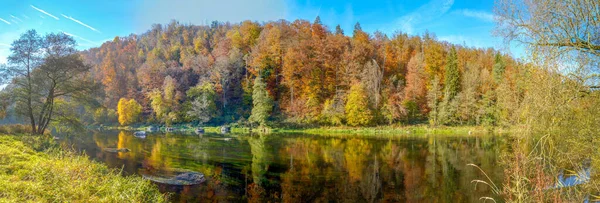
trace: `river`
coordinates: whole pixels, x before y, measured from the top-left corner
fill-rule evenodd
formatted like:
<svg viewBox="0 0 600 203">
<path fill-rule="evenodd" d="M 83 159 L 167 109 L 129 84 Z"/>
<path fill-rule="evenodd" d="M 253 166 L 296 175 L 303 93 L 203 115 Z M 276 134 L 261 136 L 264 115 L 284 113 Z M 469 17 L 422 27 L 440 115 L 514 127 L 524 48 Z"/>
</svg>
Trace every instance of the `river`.
<svg viewBox="0 0 600 203">
<path fill-rule="evenodd" d="M 474 185 L 473 180 L 487 180 L 480 170 L 467 164 L 479 165 L 498 186 L 503 182 L 503 169 L 500 163 L 500 154 L 510 149 L 509 139 L 505 136 L 481 135 L 477 136 L 459 135 L 422 135 L 398 136 L 391 138 L 377 138 L 353 135 L 339 136 L 296 134 L 278 134 L 260 135 L 238 134 L 150 133 L 144 138 L 134 137 L 133 132 L 121 131 L 96 131 L 84 136 L 72 136 L 63 140 L 63 145 L 86 154 L 92 159 L 122 171 L 124 175 L 173 175 L 175 171 L 194 171 L 204 173 L 206 180 L 203 184 L 192 186 L 174 186 L 157 183 L 162 192 L 170 193 L 172 202 L 218 201 L 233 202 L 385 202 L 479 202 L 481 197 L 495 197 L 490 188 L 482 184 Z M 108 152 L 105 148 L 128 148 L 129 152 Z"/>
</svg>

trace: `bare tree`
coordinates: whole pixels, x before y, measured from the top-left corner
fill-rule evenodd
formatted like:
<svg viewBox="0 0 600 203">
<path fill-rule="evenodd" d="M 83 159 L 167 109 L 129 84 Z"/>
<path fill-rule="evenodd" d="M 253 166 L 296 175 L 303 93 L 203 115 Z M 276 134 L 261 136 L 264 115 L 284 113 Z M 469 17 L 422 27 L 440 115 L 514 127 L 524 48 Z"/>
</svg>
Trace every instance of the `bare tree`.
<svg viewBox="0 0 600 203">
<path fill-rule="evenodd" d="M 498 0 L 495 9 L 496 18 L 498 22 L 497 33 L 509 41 L 515 40 L 522 43 L 528 44 L 537 49 L 543 49 L 549 47 L 557 48 L 560 53 L 575 51 L 591 54 L 600 57 L 600 2 L 596 0 L 575 0 L 571 1 L 551 0 Z"/>
<path fill-rule="evenodd" d="M 381 101 L 381 93 L 383 77 L 383 68 L 380 68 L 376 60 L 373 59 L 365 64 L 363 71 L 362 81 L 368 91 L 369 96 L 371 99 L 374 106 L 377 110 Z"/>
</svg>

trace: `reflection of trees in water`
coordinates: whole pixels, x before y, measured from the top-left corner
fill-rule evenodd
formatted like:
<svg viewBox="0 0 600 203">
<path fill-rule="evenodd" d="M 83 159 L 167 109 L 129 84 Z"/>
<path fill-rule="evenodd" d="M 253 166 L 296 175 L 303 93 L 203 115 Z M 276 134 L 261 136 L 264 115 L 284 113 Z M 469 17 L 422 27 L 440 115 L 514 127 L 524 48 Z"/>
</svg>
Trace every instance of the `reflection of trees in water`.
<svg viewBox="0 0 600 203">
<path fill-rule="evenodd" d="M 252 165 L 251 169 L 254 182 L 260 185 L 265 185 L 268 181 L 265 176 L 265 175 L 269 168 L 269 165 L 272 161 L 272 155 L 269 150 L 271 147 L 266 144 L 267 135 L 260 135 L 260 136 L 247 139 L 250 146 L 252 155 Z"/>
<path fill-rule="evenodd" d="M 151 144 L 147 150 L 149 153 L 144 161 L 147 166 L 146 168 L 152 170 L 163 175 L 172 175 L 178 172 L 187 171 L 195 171 L 203 173 L 207 179 L 206 183 L 198 186 L 190 187 L 183 187 L 183 190 L 174 190 L 181 193 L 177 198 L 181 201 L 195 202 L 201 200 L 226 200 L 230 195 L 230 187 L 228 189 L 229 177 L 225 175 L 222 165 L 212 165 L 216 162 L 224 163 L 222 151 L 223 148 L 229 147 L 220 142 L 215 142 L 203 137 L 188 137 L 188 135 L 169 134 L 162 135 L 150 136 L 145 140 Z M 209 161 L 211 158 L 216 160 Z"/>
<path fill-rule="evenodd" d="M 502 177 L 497 174 L 502 172 L 501 168 L 497 166 L 499 154 L 497 149 L 501 146 L 501 142 L 493 144 L 489 142 L 496 138 L 482 138 L 476 137 L 469 139 L 462 138 L 456 139 L 448 139 L 432 138 L 428 141 L 425 174 L 427 177 L 428 188 L 431 188 L 427 194 L 442 202 L 461 200 L 470 202 L 479 200 L 479 197 L 492 195 L 491 191 L 485 187 L 478 187 L 475 189 L 471 181 L 483 178 L 481 173 L 474 168 L 466 165 L 472 163 L 481 166 L 484 170 L 489 171 L 492 177 Z"/>
<path fill-rule="evenodd" d="M 165 170 L 169 166 L 168 162 L 163 154 L 162 147 L 162 140 L 161 138 L 157 138 L 153 140 L 153 143 L 150 150 L 150 154 L 144 161 L 144 166 L 147 171 L 148 169 L 150 173 L 153 170 Z"/>
<path fill-rule="evenodd" d="M 288 154 L 285 157 L 290 159 L 289 164 L 288 171 L 282 174 L 281 175 L 281 187 L 283 200 L 289 202 L 312 202 L 316 201 L 316 198 L 322 196 L 321 192 L 324 192 L 322 187 L 325 183 L 326 174 L 323 165 L 325 164 L 324 157 L 322 154 L 321 144 L 316 140 L 308 139 L 296 139 L 286 144 L 288 145 L 280 151 L 280 154 Z"/>
<path fill-rule="evenodd" d="M 281 177 L 281 185 L 284 201 L 296 202 L 337 200 L 344 201 L 373 202 L 380 201 L 433 202 L 476 201 L 483 194 L 488 194 L 486 189 L 480 188 L 473 190 L 472 180 L 481 178 L 479 173 L 466 166 L 469 163 L 481 164 L 485 167 L 493 167 L 497 156 L 498 145 L 490 144 L 488 139 L 447 139 L 433 138 L 429 140 L 419 139 L 403 141 L 383 141 L 364 139 L 329 139 L 295 138 L 289 140 L 284 149 L 279 153 L 281 157 L 286 157 L 285 163 L 288 169 Z"/>
<path fill-rule="evenodd" d="M 369 140 L 355 139 L 346 141 L 339 139 L 294 138 L 289 140 L 285 147 L 280 153 L 289 159 L 290 165 L 285 173 L 281 175 L 281 186 L 283 201 L 288 202 L 325 202 L 333 200 L 338 200 L 344 202 L 374 202 L 381 198 L 382 180 L 380 176 L 381 164 Z"/>
<path fill-rule="evenodd" d="M 180 170 L 178 171 L 188 170 L 203 172 L 206 176 L 213 176 L 217 171 L 213 165 L 210 165 L 208 161 L 211 157 L 209 150 L 209 140 L 206 138 L 199 138 L 197 137 L 189 138 L 185 136 L 179 136 L 172 134 L 168 136 L 164 135 L 150 136 L 147 138 L 149 150 L 148 148 L 149 154 L 143 162 L 154 169 L 165 171 Z"/>
<path fill-rule="evenodd" d="M 327 139 L 323 145 L 322 145 L 324 149 L 323 152 L 324 161 L 333 166 L 335 171 L 341 171 L 345 170 L 344 150 L 345 146 L 344 141 L 343 143 L 341 139 Z M 332 171 L 334 170 L 329 170 Z"/>
<path fill-rule="evenodd" d="M 403 172 L 404 164 L 403 157 L 405 152 L 403 148 L 396 143 L 389 140 L 381 149 L 379 155 L 381 158 L 380 175 L 382 182 L 382 189 L 383 201 L 388 202 L 402 202 L 406 201 L 402 192 L 405 191 L 404 184 L 403 184 L 405 176 Z"/>
<path fill-rule="evenodd" d="M 366 165 L 367 157 L 371 152 L 371 147 L 370 143 L 366 140 L 362 139 L 355 139 L 350 140 L 346 142 L 346 146 L 344 155 L 345 155 L 346 166 L 349 176 L 352 181 L 359 181 L 362 177 L 364 169 Z"/>
<path fill-rule="evenodd" d="M 103 134 L 102 133 L 102 132 L 95 131 L 94 133 L 93 131 L 93 140 L 98 148 L 102 149 L 107 148 L 112 148 L 116 146 L 118 141 L 118 139 L 110 139 L 115 137 L 113 136 L 107 136 Z"/>
<path fill-rule="evenodd" d="M 360 188 L 363 196 L 367 202 L 375 202 L 378 198 L 381 188 L 381 181 L 379 173 L 380 169 L 379 162 L 377 156 L 373 154 L 373 161 L 369 165 L 369 166 L 365 171 L 363 176 L 360 182 Z"/>
<path fill-rule="evenodd" d="M 426 151 L 421 148 L 420 146 L 416 148 L 413 146 L 404 146 L 401 152 L 403 162 L 403 166 L 402 171 L 404 174 L 404 189 L 405 197 L 407 202 L 420 202 L 425 201 L 428 192 L 436 192 L 434 191 L 430 191 L 434 188 L 428 188 L 425 176 L 425 170 L 426 168 L 424 160 L 426 160 Z"/>
<path fill-rule="evenodd" d="M 253 179 L 253 183 L 249 185 L 247 189 L 249 195 L 248 200 L 251 202 L 259 202 L 268 195 L 274 195 L 272 194 L 266 194 L 267 190 L 264 188 L 269 186 L 269 181 L 266 176 L 269 166 L 273 160 L 271 147 L 266 143 L 269 136 L 267 135 L 258 135 L 260 136 L 248 138 L 248 143 L 249 143 L 252 156 L 251 171 Z"/>
<path fill-rule="evenodd" d="M 125 132 L 123 131 L 122 131 L 118 134 L 118 138 L 117 147 L 118 149 L 132 147 L 127 145 L 131 144 L 131 136 L 127 136 Z M 136 153 L 134 152 L 132 153 L 118 153 L 117 157 L 121 159 L 125 159 L 129 158 L 130 155 Z"/>
<path fill-rule="evenodd" d="M 280 137 L 271 135 L 251 136 L 242 136 L 234 140 L 224 141 L 208 135 L 203 138 L 174 135 L 167 136 L 163 135 L 149 136 L 144 140 L 136 138 L 128 134 L 121 133 L 109 139 L 95 139 L 103 145 L 113 144 L 132 149 L 126 159 L 142 161 L 146 159 L 153 167 L 192 170 L 204 173 L 208 181 L 201 189 L 191 190 L 190 195 L 195 195 L 214 200 L 244 194 L 242 189 L 246 189 L 246 200 L 253 202 L 281 201 L 292 202 L 324 202 L 335 200 L 350 202 L 461 202 L 478 201 L 478 197 L 487 194 L 487 189 L 481 186 L 474 190 L 471 180 L 483 178 L 479 172 L 465 165 L 472 163 L 479 165 L 497 179 L 501 177 L 494 172 L 503 170 L 497 166 L 498 152 L 509 148 L 502 146 L 503 141 L 486 138 L 447 138 L 433 137 L 413 139 L 393 140 L 328 138 L 307 136 L 299 137 Z M 246 173 L 237 171 L 239 176 L 231 175 L 232 171 L 241 170 L 240 166 L 247 166 Z M 242 178 L 246 174 L 247 185 Z"/>
</svg>

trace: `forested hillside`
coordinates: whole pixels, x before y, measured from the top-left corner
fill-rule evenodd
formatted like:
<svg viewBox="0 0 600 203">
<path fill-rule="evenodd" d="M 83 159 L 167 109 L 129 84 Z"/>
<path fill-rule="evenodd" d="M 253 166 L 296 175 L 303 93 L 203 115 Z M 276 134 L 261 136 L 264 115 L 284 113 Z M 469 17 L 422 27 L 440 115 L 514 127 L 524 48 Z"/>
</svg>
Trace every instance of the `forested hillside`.
<svg viewBox="0 0 600 203">
<path fill-rule="evenodd" d="M 219 124 L 250 120 L 258 123 L 281 122 L 361 126 L 401 123 L 405 124 L 426 123 L 437 125 L 506 125 L 515 122 L 515 113 L 523 95 L 522 79 L 527 73 L 525 66 L 496 50 L 468 47 L 437 40 L 433 33 L 425 33 L 421 36 L 412 36 L 399 32 L 391 36 L 378 32 L 365 33 L 358 22 L 352 31 L 344 31 L 338 26 L 333 29 L 324 26 L 318 17 L 312 23 L 304 20 L 258 23 L 247 21 L 237 24 L 214 22 L 209 26 L 185 25 L 174 21 L 166 25 L 155 25 L 146 33 L 117 38 L 98 47 L 81 52 L 85 61 L 92 66 L 91 72 L 94 78 L 101 83 L 104 91 L 98 97 L 102 104 L 100 108 L 90 107 L 86 110 L 93 112 L 95 124 L 109 124 L 117 121 L 117 114 L 121 124 L 144 123 L 208 123 Z M 268 94 L 261 94 L 257 88 L 264 88 Z M 251 110 L 258 105 L 261 110 Z"/>
</svg>

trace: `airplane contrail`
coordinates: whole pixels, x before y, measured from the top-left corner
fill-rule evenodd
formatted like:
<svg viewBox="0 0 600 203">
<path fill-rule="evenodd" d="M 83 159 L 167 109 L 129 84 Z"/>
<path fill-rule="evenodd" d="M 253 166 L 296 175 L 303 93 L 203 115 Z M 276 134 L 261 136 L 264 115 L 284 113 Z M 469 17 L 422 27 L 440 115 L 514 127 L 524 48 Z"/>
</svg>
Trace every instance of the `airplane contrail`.
<svg viewBox="0 0 600 203">
<path fill-rule="evenodd" d="M 88 25 L 76 19 L 71 17 L 72 16 L 67 16 L 63 14 L 61 14 L 63 17 L 73 21 L 90 29 L 99 33 L 102 33 L 96 29 L 95 28 Z"/>
<path fill-rule="evenodd" d="M 12 15 L 10 15 L 10 17 L 17 20 L 21 22 L 23 22 L 21 19 Z"/>
<path fill-rule="evenodd" d="M 0 17 L 0 21 L 1 21 L 9 25 L 11 25 L 11 23 L 1 18 Z"/>
<path fill-rule="evenodd" d="M 77 35 L 73 34 L 60 30 L 59 31 L 66 35 L 76 38 L 81 39 L 79 40 L 85 41 L 89 43 L 94 44 L 94 45 L 98 43 L 96 42 L 94 42 L 85 38 L 81 37 Z"/>
<path fill-rule="evenodd" d="M 57 20 L 59 20 L 59 18 L 47 12 L 32 5 L 30 5 L 32 8 L 40 12 L 53 18 Z"/>
</svg>

